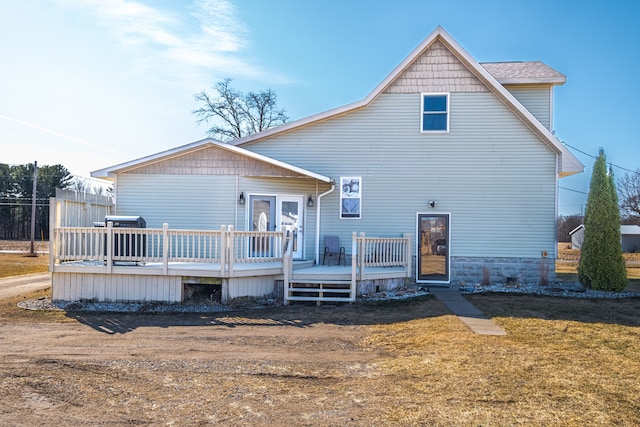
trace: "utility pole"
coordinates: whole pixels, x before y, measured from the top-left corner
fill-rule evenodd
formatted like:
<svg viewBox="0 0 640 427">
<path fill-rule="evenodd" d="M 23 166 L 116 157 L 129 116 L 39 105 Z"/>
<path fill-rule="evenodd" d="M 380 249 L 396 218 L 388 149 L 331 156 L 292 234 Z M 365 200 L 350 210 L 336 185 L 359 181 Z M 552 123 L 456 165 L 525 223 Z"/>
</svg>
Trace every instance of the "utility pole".
<svg viewBox="0 0 640 427">
<path fill-rule="evenodd" d="M 36 207 L 37 185 L 37 176 L 38 174 L 37 161 L 34 161 L 34 170 L 33 183 L 32 200 L 31 223 L 31 235 L 30 256 L 37 256 L 34 249 L 35 229 L 35 221 Z"/>
</svg>

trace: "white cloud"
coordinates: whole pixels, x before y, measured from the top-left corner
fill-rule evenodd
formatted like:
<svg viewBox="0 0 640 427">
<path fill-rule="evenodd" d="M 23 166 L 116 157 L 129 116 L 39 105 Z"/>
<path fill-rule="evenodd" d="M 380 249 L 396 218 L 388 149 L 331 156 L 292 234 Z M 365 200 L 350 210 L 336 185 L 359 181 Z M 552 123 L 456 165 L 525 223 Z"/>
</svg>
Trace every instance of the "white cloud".
<svg viewBox="0 0 640 427">
<path fill-rule="evenodd" d="M 153 69 L 160 70 L 176 79 L 188 79 L 190 75 L 201 73 L 218 78 L 232 74 L 255 78 L 263 78 L 270 74 L 241 55 L 248 45 L 250 34 L 243 22 L 238 19 L 235 6 L 226 0 L 197 0 L 190 6 L 171 9 L 163 9 L 145 4 L 140 1 L 114 0 L 59 0 L 61 4 L 87 9 L 97 18 L 99 24 L 106 28 L 126 48 L 135 48 L 138 55 L 138 62 L 134 68 L 139 71 Z"/>
</svg>

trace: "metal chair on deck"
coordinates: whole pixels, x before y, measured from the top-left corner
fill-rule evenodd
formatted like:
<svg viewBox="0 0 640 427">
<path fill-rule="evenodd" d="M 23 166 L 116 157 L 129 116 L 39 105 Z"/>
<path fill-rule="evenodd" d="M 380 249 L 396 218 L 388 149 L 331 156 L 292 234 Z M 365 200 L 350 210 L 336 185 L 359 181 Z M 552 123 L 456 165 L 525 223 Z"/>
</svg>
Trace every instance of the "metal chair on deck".
<svg viewBox="0 0 640 427">
<path fill-rule="evenodd" d="M 345 248 L 340 246 L 339 237 L 334 235 L 328 235 L 324 237 L 324 245 L 323 266 L 326 262 L 328 256 L 329 257 L 329 267 L 331 262 L 331 258 L 337 257 L 337 265 L 340 265 L 340 260 L 342 259 L 344 265 L 346 266 L 346 259 Z"/>
</svg>

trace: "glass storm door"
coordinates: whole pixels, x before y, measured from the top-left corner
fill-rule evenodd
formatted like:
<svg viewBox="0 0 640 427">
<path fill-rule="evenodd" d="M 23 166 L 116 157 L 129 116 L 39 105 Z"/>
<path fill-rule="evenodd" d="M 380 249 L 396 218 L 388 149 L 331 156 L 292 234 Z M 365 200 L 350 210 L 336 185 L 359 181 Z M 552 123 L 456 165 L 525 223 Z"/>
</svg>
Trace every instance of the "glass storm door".
<svg viewBox="0 0 640 427">
<path fill-rule="evenodd" d="M 450 265 L 449 261 L 450 247 L 450 214 L 421 214 L 419 213 L 417 217 L 417 226 L 418 246 L 417 254 L 418 258 L 417 263 L 417 282 L 449 283 Z"/>
<path fill-rule="evenodd" d="M 303 224 L 304 196 L 283 196 L 279 198 L 279 215 L 280 221 L 278 230 L 286 231 L 290 231 L 292 235 L 293 253 L 293 259 L 303 259 Z"/>
<path fill-rule="evenodd" d="M 274 220 L 276 216 L 276 196 L 250 196 L 250 206 L 249 217 L 251 222 L 250 227 L 250 231 L 275 231 L 276 224 Z M 260 257 L 273 256 L 273 245 L 272 238 L 258 236 L 250 238 L 249 247 L 249 252 L 250 256 Z"/>
</svg>

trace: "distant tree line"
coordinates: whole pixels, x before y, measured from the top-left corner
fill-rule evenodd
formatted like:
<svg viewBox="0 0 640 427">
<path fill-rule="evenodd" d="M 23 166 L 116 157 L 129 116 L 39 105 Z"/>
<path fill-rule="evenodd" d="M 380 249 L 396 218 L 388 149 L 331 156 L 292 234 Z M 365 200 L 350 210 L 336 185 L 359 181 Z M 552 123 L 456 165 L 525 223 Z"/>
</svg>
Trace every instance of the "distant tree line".
<svg viewBox="0 0 640 427">
<path fill-rule="evenodd" d="M 18 165 L 0 164 L 0 239 L 31 239 L 31 217 L 33 190 L 34 164 Z M 49 239 L 49 198 L 55 196 L 56 188 L 69 189 L 75 186 L 76 181 L 64 166 L 60 165 L 46 166 L 38 166 L 36 197 L 35 237 L 38 241 L 40 238 Z"/>
</svg>

